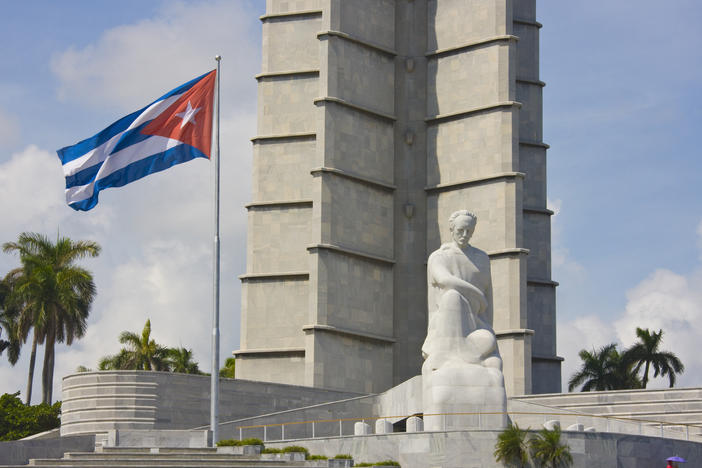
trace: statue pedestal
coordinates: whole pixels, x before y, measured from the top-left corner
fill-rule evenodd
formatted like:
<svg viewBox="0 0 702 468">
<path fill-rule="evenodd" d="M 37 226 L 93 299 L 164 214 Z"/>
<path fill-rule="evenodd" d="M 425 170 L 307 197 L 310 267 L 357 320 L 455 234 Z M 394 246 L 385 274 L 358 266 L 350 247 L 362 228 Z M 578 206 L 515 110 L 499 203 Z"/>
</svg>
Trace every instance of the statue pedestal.
<svg viewBox="0 0 702 468">
<path fill-rule="evenodd" d="M 424 426 L 424 431 L 436 431 L 473 428 L 484 429 L 498 429 L 506 427 L 508 419 L 506 413 L 507 402 L 502 371 L 498 369 L 475 364 L 467 364 L 462 361 L 456 360 L 445 363 L 441 368 L 434 370 L 423 368 L 422 374 Z"/>
</svg>

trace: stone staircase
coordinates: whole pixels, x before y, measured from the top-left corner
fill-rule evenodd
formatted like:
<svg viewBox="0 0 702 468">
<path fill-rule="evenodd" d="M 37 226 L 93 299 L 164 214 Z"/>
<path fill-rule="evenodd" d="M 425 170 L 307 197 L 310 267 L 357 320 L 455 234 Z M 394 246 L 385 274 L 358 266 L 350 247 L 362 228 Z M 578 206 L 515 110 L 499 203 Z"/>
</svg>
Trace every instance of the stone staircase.
<svg viewBox="0 0 702 468">
<path fill-rule="evenodd" d="M 681 388 L 674 389 L 621 390 L 617 391 L 568 393 L 564 394 L 550 394 L 517 396 L 512 398 L 514 400 L 598 416 L 604 416 L 617 418 L 634 419 L 652 424 L 663 423 L 669 425 L 681 424 L 702 425 L 702 388 Z"/>
<path fill-rule="evenodd" d="M 163 468 L 197 468 L 201 467 L 214 468 L 280 468 L 297 467 L 320 468 L 329 466 L 326 460 L 310 461 L 293 461 L 285 459 L 265 459 L 267 455 L 243 455 L 224 453 L 216 448 L 144 448 L 122 447 L 105 447 L 98 449 L 94 452 L 69 452 L 59 459 L 30 459 L 29 465 L 0 465 L 0 468 L 39 466 L 47 468 L 115 468 L 121 467 L 148 468 L 156 467 Z"/>
</svg>

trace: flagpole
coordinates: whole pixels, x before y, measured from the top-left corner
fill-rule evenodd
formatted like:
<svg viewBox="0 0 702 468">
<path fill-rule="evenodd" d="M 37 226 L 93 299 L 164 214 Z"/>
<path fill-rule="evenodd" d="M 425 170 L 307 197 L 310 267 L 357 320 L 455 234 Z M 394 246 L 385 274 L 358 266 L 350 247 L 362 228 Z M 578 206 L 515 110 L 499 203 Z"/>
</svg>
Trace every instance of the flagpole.
<svg viewBox="0 0 702 468">
<path fill-rule="evenodd" d="M 220 152 L 219 137 L 220 115 L 220 67 L 221 55 L 216 55 L 215 59 L 217 63 L 215 113 L 214 138 L 214 161 L 215 165 L 214 200 L 214 264 L 213 268 L 214 280 L 212 347 L 211 385 L 210 412 L 210 429 L 212 433 L 212 446 L 215 446 L 218 440 L 218 411 L 219 389 L 219 341 L 220 337 L 219 326 L 220 270 L 219 206 L 220 190 L 219 182 L 220 172 Z"/>
</svg>

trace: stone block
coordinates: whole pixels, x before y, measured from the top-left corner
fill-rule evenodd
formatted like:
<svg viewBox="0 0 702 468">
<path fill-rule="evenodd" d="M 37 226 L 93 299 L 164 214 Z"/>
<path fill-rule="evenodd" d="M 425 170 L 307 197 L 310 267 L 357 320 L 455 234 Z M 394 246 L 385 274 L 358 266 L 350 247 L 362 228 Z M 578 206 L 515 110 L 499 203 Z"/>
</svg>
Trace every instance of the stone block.
<svg viewBox="0 0 702 468">
<path fill-rule="evenodd" d="M 393 431 L 393 424 L 389 421 L 386 419 L 379 419 L 376 421 L 375 428 L 375 433 L 378 434 L 383 434 L 392 433 Z"/>
<path fill-rule="evenodd" d="M 356 422 L 354 425 L 354 435 L 365 435 L 372 434 L 370 425 L 364 422 Z"/>
<path fill-rule="evenodd" d="M 406 432 L 424 432 L 424 423 L 423 419 L 415 416 L 408 418 L 406 422 Z"/>
<path fill-rule="evenodd" d="M 549 420 L 543 423 L 543 427 L 548 430 L 554 430 L 555 428 L 559 428 L 560 430 L 561 425 L 559 420 Z"/>
</svg>

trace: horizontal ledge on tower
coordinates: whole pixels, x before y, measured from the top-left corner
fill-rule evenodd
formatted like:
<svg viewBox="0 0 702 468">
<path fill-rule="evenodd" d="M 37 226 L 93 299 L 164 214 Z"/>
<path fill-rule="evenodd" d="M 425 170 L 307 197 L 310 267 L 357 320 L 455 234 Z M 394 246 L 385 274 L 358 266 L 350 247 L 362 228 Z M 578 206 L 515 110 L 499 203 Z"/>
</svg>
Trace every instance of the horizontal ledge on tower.
<svg viewBox="0 0 702 468">
<path fill-rule="evenodd" d="M 515 178 L 524 178 L 526 173 L 518 172 L 504 172 L 483 177 L 463 180 L 454 182 L 438 184 L 431 186 L 427 186 L 423 189 L 428 192 L 439 192 L 453 190 L 468 186 L 480 184 L 497 180 Z"/>
<path fill-rule="evenodd" d="M 532 354 L 532 361 L 541 361 L 558 362 L 562 362 L 566 359 L 560 356 L 556 356 L 536 355 Z"/>
<path fill-rule="evenodd" d="M 248 210 L 259 208 L 278 207 L 311 207 L 314 202 L 310 199 L 302 199 L 298 200 L 280 200 L 266 201 L 252 202 L 244 206 Z"/>
<path fill-rule="evenodd" d="M 542 88 L 546 86 L 546 83 L 540 80 L 536 80 L 525 78 L 521 78 L 517 77 L 516 81 L 518 82 L 516 83 L 524 83 L 542 87 Z"/>
<path fill-rule="evenodd" d="M 518 328 L 520 329 L 507 329 L 496 331 L 495 330 L 495 334 L 498 338 L 502 337 L 517 336 L 534 335 L 535 334 L 534 330 L 528 329 L 524 329 Z"/>
<path fill-rule="evenodd" d="M 306 69 L 302 70 L 293 70 L 273 72 L 265 72 L 255 75 L 255 80 L 260 80 L 265 78 L 286 77 L 306 76 L 311 75 L 319 75 L 320 71 L 319 69 Z"/>
<path fill-rule="evenodd" d="M 494 258 L 498 257 L 507 256 L 528 255 L 530 251 L 529 249 L 521 248 L 505 248 L 507 249 L 502 249 L 490 251 L 486 252 L 490 258 Z"/>
<path fill-rule="evenodd" d="M 526 213 L 541 214 L 551 216 L 555 214 L 552 210 L 544 208 L 530 207 L 523 207 L 523 211 Z"/>
<path fill-rule="evenodd" d="M 237 356 L 243 356 L 268 355 L 272 354 L 285 355 L 298 356 L 300 355 L 305 356 L 305 348 L 290 347 L 288 348 L 271 348 L 249 349 L 244 350 L 240 349 L 232 352 L 232 355 Z"/>
<path fill-rule="evenodd" d="M 392 191 L 396 190 L 396 186 L 385 182 L 363 176 L 336 168 L 324 167 L 319 167 L 311 170 L 310 173 L 314 175 L 318 173 L 327 173 L 372 186 L 383 190 Z"/>
<path fill-rule="evenodd" d="M 324 97 L 319 97 L 314 99 L 313 102 L 315 104 L 326 102 L 334 103 L 378 118 L 392 122 L 396 121 L 396 116 L 388 114 L 363 106 L 351 103 L 343 99 L 329 96 Z"/>
<path fill-rule="evenodd" d="M 395 264 L 395 260 L 391 258 L 375 255 L 336 245 L 324 243 L 316 243 L 318 244 L 313 244 L 307 247 L 307 251 L 318 250 L 316 249 L 327 250 L 349 256 L 356 257 L 365 260 L 379 263 L 391 266 Z"/>
<path fill-rule="evenodd" d="M 432 50 L 425 53 L 425 57 L 431 57 L 444 55 L 469 49 L 476 48 L 498 42 L 511 41 L 518 41 L 519 37 L 512 35 L 501 35 L 479 40 L 445 48 Z"/>
<path fill-rule="evenodd" d="M 242 282 L 256 280 L 274 280 L 278 279 L 287 280 L 304 280 L 308 279 L 310 275 L 308 271 L 291 271 L 287 272 L 275 272 L 253 273 L 239 275 L 238 277 Z"/>
<path fill-rule="evenodd" d="M 530 146 L 548 149 L 550 148 L 550 145 L 540 141 L 520 140 L 518 145 L 526 146 Z"/>
<path fill-rule="evenodd" d="M 286 139 L 316 139 L 316 132 L 303 132 L 299 133 L 286 133 L 282 134 L 260 135 L 251 138 L 251 140 L 254 144 L 256 143 L 273 140 Z"/>
<path fill-rule="evenodd" d="M 452 120 L 473 114 L 492 111 L 503 108 L 515 107 L 520 108 L 522 107 L 522 103 L 515 101 L 504 101 L 492 105 L 482 106 L 464 110 L 448 113 L 429 116 L 425 117 L 424 121 L 428 124 L 439 123 L 445 120 Z"/>
<path fill-rule="evenodd" d="M 297 17 L 312 16 L 322 16 L 323 11 L 318 9 L 314 10 L 304 10 L 287 12 L 266 14 L 259 17 L 260 21 L 264 22 L 270 19 L 285 18 Z"/>
<path fill-rule="evenodd" d="M 342 335 L 369 340 L 382 342 L 388 344 L 392 344 L 396 342 L 394 338 L 386 336 L 380 335 L 348 329 L 327 325 L 314 324 L 312 325 L 306 325 L 302 327 L 302 331 L 321 331 L 339 334 Z"/>
<path fill-rule="evenodd" d="M 359 45 L 377 52 L 379 52 L 392 57 L 394 57 L 398 54 L 395 50 L 388 48 L 376 43 L 362 39 L 344 32 L 335 30 L 327 30 L 325 31 L 321 31 L 317 34 L 317 38 L 321 38 L 325 36 L 337 37 Z"/>
<path fill-rule="evenodd" d="M 527 278 L 527 284 L 536 285 L 542 286 L 555 287 L 559 286 L 559 283 L 555 281 L 549 279 L 535 278 Z"/>
<path fill-rule="evenodd" d="M 517 18 L 514 18 L 513 21 L 514 23 L 532 26 L 539 28 L 542 28 L 543 25 L 537 21 L 533 20 Z"/>
</svg>

